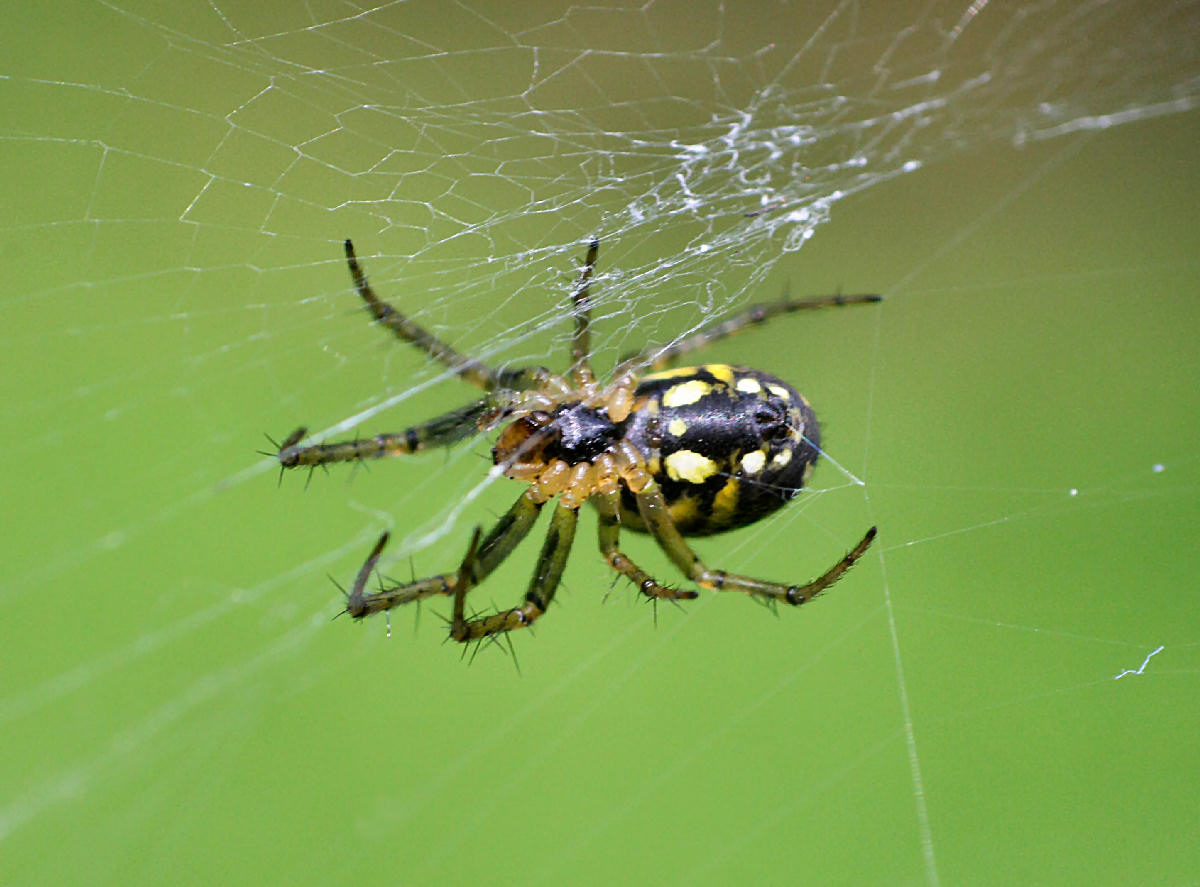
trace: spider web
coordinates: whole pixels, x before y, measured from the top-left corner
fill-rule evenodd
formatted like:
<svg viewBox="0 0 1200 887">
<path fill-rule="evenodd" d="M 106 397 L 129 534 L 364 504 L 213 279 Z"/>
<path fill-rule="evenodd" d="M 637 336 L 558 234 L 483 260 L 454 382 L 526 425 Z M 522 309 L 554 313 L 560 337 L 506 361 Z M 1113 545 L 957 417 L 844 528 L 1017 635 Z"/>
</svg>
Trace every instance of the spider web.
<svg viewBox="0 0 1200 887">
<path fill-rule="evenodd" d="M 1197 503 L 1196 104 L 1200 97 L 1200 7 L 1187 3 L 682 4 L 158 4 L 76 2 L 13 12 L 0 86 L 5 102 L 5 407 L 9 662 L 0 697 L 6 752 L 0 795 L 4 882 L 134 881 L 263 877 L 276 881 L 468 879 L 721 882 L 805 871 L 817 882 L 1193 882 L 1194 765 L 1197 573 L 1189 553 Z M 378 293 L 463 351 L 495 363 L 564 365 L 571 333 L 565 298 L 589 238 L 602 238 L 592 327 L 597 371 L 644 344 L 662 344 L 780 292 L 885 291 L 886 303 L 775 320 L 698 356 L 759 366 L 795 383 L 816 405 L 828 451 L 813 488 L 775 519 L 696 547 L 711 565 L 780 580 L 827 567 L 874 522 L 882 534 L 867 558 L 819 605 L 771 618 L 745 601 L 707 595 L 681 612 L 636 610 L 596 556 L 585 516 L 560 597 L 533 637 L 514 638 L 521 676 L 492 648 L 463 669 L 432 615 L 329 624 L 338 593 L 384 526 L 394 533 L 383 570 L 394 577 L 451 569 L 473 528 L 507 508 L 515 487 L 488 476 L 488 440 L 362 469 L 281 478 L 253 449 L 301 424 L 330 439 L 404 427 L 469 400 L 467 386 L 365 323 L 340 254 L 351 236 Z M 517 600 L 538 543 L 532 539 L 479 590 L 480 607 Z M 629 538 L 628 551 L 657 576 L 674 574 L 645 538 Z"/>
</svg>

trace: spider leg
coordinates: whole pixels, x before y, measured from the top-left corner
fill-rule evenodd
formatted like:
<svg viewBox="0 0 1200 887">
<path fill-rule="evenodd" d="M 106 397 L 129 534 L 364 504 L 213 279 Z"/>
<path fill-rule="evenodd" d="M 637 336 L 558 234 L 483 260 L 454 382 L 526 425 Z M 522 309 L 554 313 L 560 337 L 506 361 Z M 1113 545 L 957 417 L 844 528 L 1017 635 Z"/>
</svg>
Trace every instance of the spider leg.
<svg viewBox="0 0 1200 887">
<path fill-rule="evenodd" d="M 432 358 L 442 363 L 465 380 L 485 390 L 492 390 L 502 387 L 502 373 L 483 362 L 460 353 L 386 302 L 378 298 L 370 284 L 358 260 L 351 239 L 344 241 L 345 255 L 357 292 L 376 321 L 391 330 L 398 339 L 413 344 Z"/>
<path fill-rule="evenodd" d="M 390 329 L 398 339 L 415 345 L 432 358 L 444 364 L 465 380 L 487 391 L 502 389 L 535 390 L 548 384 L 554 385 L 558 380 L 547 368 L 540 366 L 510 368 L 506 367 L 494 368 L 480 360 L 463 355 L 412 320 L 375 294 L 357 257 L 351 239 L 344 242 L 346 258 L 357 292 L 376 321 Z M 583 293 L 586 298 L 586 279 Z"/>
<path fill-rule="evenodd" d="M 593 500 L 599 512 L 599 547 L 606 561 L 613 570 L 629 579 L 637 586 L 640 593 L 651 599 L 666 599 L 670 600 L 691 599 L 699 597 L 696 591 L 676 589 L 661 585 L 630 560 L 619 548 L 620 519 L 619 514 L 619 494 L 615 492 L 594 494 Z"/>
<path fill-rule="evenodd" d="M 807 602 L 837 581 L 864 553 L 876 534 L 876 527 L 871 527 L 864 536 L 845 556 L 818 578 L 804 585 L 790 585 L 709 569 L 688 545 L 672 519 L 660 488 L 652 478 L 648 484 L 635 495 L 639 511 L 647 528 L 658 544 L 683 573 L 702 587 L 723 591 L 737 591 L 795 605 Z"/>
<path fill-rule="evenodd" d="M 463 583 L 463 569 L 405 583 L 382 587 L 378 592 L 365 593 L 366 584 L 388 538 L 388 532 L 382 535 L 360 570 L 346 604 L 346 612 L 356 619 L 434 595 L 456 595 L 456 608 L 459 598 L 457 593 L 460 588 L 462 597 L 471 586 L 481 581 L 505 560 L 528 533 L 541 510 L 542 503 L 534 501 L 527 490 L 480 541 L 478 529 L 469 553 L 471 568 Z"/>
<path fill-rule="evenodd" d="M 413 453 L 432 447 L 449 446 L 491 426 L 494 421 L 503 416 L 519 401 L 518 393 L 505 389 L 493 393 L 482 399 L 400 432 L 301 447 L 299 443 L 308 430 L 301 427 L 287 437 L 276 453 L 282 468 L 323 465 L 330 463 L 380 458 Z"/>
<path fill-rule="evenodd" d="M 640 367 L 655 370 L 664 369 L 683 355 L 733 335 L 746 327 L 764 323 L 777 315 L 829 307 L 874 303 L 882 300 L 882 296 L 875 294 L 844 295 L 838 294 L 799 300 L 790 299 L 786 294 L 777 301 L 755 305 L 727 320 L 707 326 L 692 334 L 666 346 L 650 347 L 623 357 L 621 361 L 621 367 Z"/>
<path fill-rule="evenodd" d="M 457 575 L 453 613 L 450 630 L 450 637 L 461 643 L 484 639 L 500 633 L 528 627 L 546 611 L 555 594 L 571 548 L 577 523 L 578 507 L 568 507 L 559 502 L 552 517 L 548 531 L 523 603 L 518 607 L 481 617 L 467 619 L 464 613 L 464 600 L 471 587 L 482 580 L 481 564 L 484 550 L 474 540 Z"/>
<path fill-rule="evenodd" d="M 594 380 L 590 366 L 590 311 L 589 292 L 591 276 L 597 260 L 599 241 L 592 239 L 577 283 L 572 291 L 573 311 L 575 323 L 572 345 L 572 373 L 577 386 L 583 387 Z"/>
</svg>

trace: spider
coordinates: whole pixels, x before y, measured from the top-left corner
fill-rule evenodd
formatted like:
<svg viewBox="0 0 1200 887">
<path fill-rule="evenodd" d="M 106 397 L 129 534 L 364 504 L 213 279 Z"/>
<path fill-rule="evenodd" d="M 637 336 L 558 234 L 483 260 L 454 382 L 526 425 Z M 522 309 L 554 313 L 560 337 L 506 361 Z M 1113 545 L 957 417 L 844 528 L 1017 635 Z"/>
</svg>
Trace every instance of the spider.
<svg viewBox="0 0 1200 887">
<path fill-rule="evenodd" d="M 540 366 L 519 368 L 494 367 L 460 353 L 376 296 L 348 239 L 344 243 L 345 255 L 356 290 L 376 322 L 485 392 L 481 399 L 400 432 L 337 442 L 300 445 L 307 432 L 302 426 L 286 438 L 275 453 L 283 469 L 401 455 L 449 445 L 503 425 L 491 454 L 497 472 L 527 485 L 514 504 L 485 535 L 477 526 L 458 570 L 366 592 L 367 583 L 390 535 L 384 531 L 364 563 L 346 599 L 345 612 L 355 619 L 435 595 L 453 596 L 450 637 L 461 644 L 532 626 L 551 604 L 567 561 L 582 503 L 590 500 L 598 510 L 599 549 L 608 565 L 649 599 L 676 601 L 698 597 L 698 592 L 661 584 L 632 561 L 618 544 L 621 527 L 648 533 L 686 577 L 702 588 L 746 593 L 775 603 L 804 604 L 832 585 L 862 556 L 877 532 L 872 526 L 850 551 L 817 579 L 799 585 L 771 582 L 707 567 L 683 538 L 718 533 L 755 522 L 793 499 L 811 476 L 819 451 L 818 427 L 810 405 L 794 388 L 772 375 L 746 367 L 718 364 L 666 369 L 679 357 L 781 313 L 879 301 L 879 295 L 833 296 L 762 304 L 659 349 L 645 349 L 621 360 L 606 383 L 596 378 L 590 366 L 589 287 L 600 244 L 593 239 L 570 297 L 574 323 L 570 370 L 560 375 Z M 546 503 L 556 498 L 548 531 L 522 604 L 486 615 L 465 615 L 465 596 L 503 562 L 526 536 Z"/>
</svg>

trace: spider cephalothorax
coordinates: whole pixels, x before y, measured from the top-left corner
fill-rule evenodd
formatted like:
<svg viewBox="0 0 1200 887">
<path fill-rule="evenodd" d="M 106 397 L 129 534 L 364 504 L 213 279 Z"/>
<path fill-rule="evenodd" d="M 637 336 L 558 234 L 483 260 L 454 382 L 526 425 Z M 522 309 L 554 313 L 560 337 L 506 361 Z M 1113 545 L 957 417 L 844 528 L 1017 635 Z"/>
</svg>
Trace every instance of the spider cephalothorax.
<svg viewBox="0 0 1200 887">
<path fill-rule="evenodd" d="M 742 592 L 795 605 L 808 601 L 838 580 L 863 553 L 875 535 L 874 527 L 834 566 L 806 585 L 789 585 L 708 569 L 688 546 L 683 536 L 715 533 L 752 523 L 791 500 L 809 479 L 820 449 L 816 417 L 806 400 L 784 381 L 758 370 L 724 364 L 662 369 L 681 355 L 779 313 L 877 301 L 879 296 L 839 296 L 765 304 L 659 350 L 636 354 L 620 362 L 608 384 L 596 380 L 590 368 L 589 285 L 599 246 L 593 240 L 572 297 L 575 323 L 570 371 L 562 376 L 542 367 L 497 369 L 460 354 L 375 296 L 357 260 L 350 240 L 345 242 L 346 257 L 359 294 L 376 320 L 485 391 L 483 399 L 402 432 L 333 443 L 301 446 L 303 427 L 287 437 L 276 454 L 283 468 L 391 456 L 454 443 L 481 431 L 502 427 L 491 455 L 498 472 L 528 485 L 516 502 L 486 536 L 478 528 L 457 571 L 367 592 L 365 587 L 389 535 L 383 534 L 360 570 L 345 608 L 355 619 L 438 593 L 454 597 L 450 635 L 460 643 L 527 626 L 544 613 L 555 593 L 572 544 L 579 507 L 589 500 L 599 511 L 599 547 L 607 563 L 652 599 L 696 598 L 696 592 L 661 585 L 632 562 L 618 547 L 621 527 L 649 533 L 683 573 L 701 587 Z M 546 501 L 558 499 L 545 542 L 522 605 L 475 619 L 465 616 L 465 595 L 503 561 L 526 535 Z M 639 377 L 643 366 L 659 370 Z"/>
</svg>

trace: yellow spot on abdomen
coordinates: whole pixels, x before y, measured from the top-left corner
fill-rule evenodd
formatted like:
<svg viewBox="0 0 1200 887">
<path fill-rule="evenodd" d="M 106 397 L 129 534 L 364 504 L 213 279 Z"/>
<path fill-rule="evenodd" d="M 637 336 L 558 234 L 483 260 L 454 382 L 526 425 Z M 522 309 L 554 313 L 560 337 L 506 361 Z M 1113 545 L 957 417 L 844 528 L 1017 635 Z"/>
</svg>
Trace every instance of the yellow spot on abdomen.
<svg viewBox="0 0 1200 887">
<path fill-rule="evenodd" d="M 647 374 L 643 380 L 659 380 L 694 375 L 696 371 L 697 367 L 679 367 Z"/>
<path fill-rule="evenodd" d="M 751 377 L 744 377 L 738 380 L 735 387 L 738 391 L 749 394 L 756 394 L 762 391 L 762 387 L 758 380 Z"/>
<path fill-rule="evenodd" d="M 791 398 L 790 392 L 782 386 L 772 384 L 768 385 L 768 389 L 782 399 L 786 401 L 790 400 Z"/>
<path fill-rule="evenodd" d="M 706 370 L 713 376 L 719 380 L 731 386 L 734 381 L 734 373 L 731 366 L 724 364 L 708 364 L 702 368 Z"/>
<path fill-rule="evenodd" d="M 696 520 L 698 513 L 698 507 L 695 499 L 688 497 L 680 497 L 667 508 L 675 524 L 681 527 L 689 525 Z"/>
<path fill-rule="evenodd" d="M 644 411 L 652 415 L 658 415 L 659 407 L 658 399 L 643 395 L 635 399 L 632 405 L 631 412 L 636 413 Z"/>
<path fill-rule="evenodd" d="M 687 424 L 682 418 L 673 418 L 668 425 L 668 433 L 677 437 L 681 436 L 687 431 Z"/>
<path fill-rule="evenodd" d="M 739 481 L 735 478 L 730 478 L 713 499 L 713 520 L 718 525 L 724 525 L 729 523 L 730 519 L 737 509 L 739 492 Z"/>
<path fill-rule="evenodd" d="M 682 480 L 690 483 L 699 484 L 703 483 L 710 477 L 717 472 L 718 467 L 715 462 L 699 453 L 689 450 L 679 450 L 669 455 L 663 460 L 668 476 L 674 480 Z"/>
<path fill-rule="evenodd" d="M 741 464 L 742 470 L 749 474 L 756 474 L 761 471 L 765 463 L 766 455 L 764 451 L 760 449 L 746 454 L 741 458 Z"/>
<path fill-rule="evenodd" d="M 694 403 L 707 394 L 711 392 L 712 387 L 709 383 L 699 380 L 693 380 L 681 383 L 667 390 L 662 397 L 663 406 L 671 408 Z"/>
</svg>

